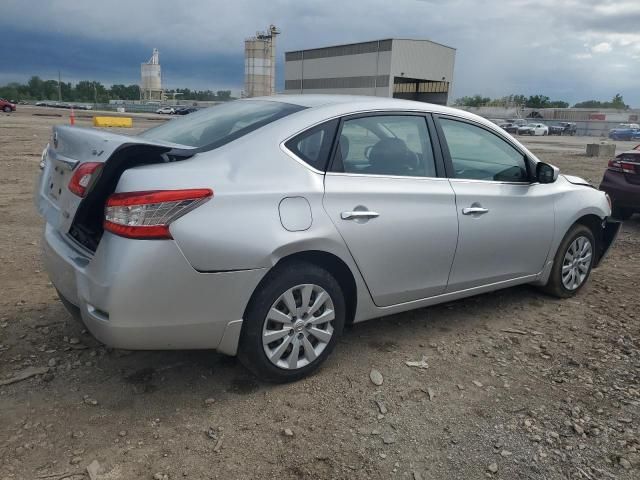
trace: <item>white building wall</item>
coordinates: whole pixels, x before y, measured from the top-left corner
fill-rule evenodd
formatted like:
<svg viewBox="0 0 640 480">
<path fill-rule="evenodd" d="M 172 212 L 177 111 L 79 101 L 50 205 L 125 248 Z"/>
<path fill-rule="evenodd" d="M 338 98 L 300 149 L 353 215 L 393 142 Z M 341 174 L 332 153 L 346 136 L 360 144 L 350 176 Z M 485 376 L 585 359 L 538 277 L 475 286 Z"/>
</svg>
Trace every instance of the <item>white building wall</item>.
<svg viewBox="0 0 640 480">
<path fill-rule="evenodd" d="M 285 93 L 314 93 L 371 95 L 393 97 L 393 76 L 435 81 L 442 81 L 443 77 L 450 84 L 449 91 L 451 91 L 455 59 L 455 49 L 425 40 L 407 40 L 393 39 L 389 50 L 389 41 L 380 40 L 379 44 L 386 42 L 387 50 L 364 53 L 331 56 L 319 58 L 303 58 L 306 51 L 302 52 L 302 60 L 285 60 Z M 337 88 L 311 87 L 312 84 L 321 84 L 320 79 L 347 79 L 357 77 L 383 78 L 388 77 L 381 85 L 379 81 L 366 87 Z M 299 79 L 307 81 L 300 87 Z M 322 49 L 313 49 L 315 54 Z M 338 47 L 327 47 L 331 50 Z M 290 86 L 297 85 L 296 89 Z M 365 42 L 370 44 L 375 42 Z"/>
<path fill-rule="evenodd" d="M 404 77 L 439 81 L 444 80 L 450 82 L 449 91 L 452 90 L 456 49 L 432 42 L 423 40 L 415 40 L 393 39 L 390 72 L 392 76 L 400 76 L 404 72 Z"/>
</svg>

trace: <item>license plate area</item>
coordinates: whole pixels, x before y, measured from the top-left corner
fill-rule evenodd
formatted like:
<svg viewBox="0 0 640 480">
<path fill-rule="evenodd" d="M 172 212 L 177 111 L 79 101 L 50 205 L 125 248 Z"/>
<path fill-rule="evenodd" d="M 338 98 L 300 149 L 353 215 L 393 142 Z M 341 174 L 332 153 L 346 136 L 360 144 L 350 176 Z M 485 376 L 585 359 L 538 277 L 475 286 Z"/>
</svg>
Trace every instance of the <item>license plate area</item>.
<svg viewBox="0 0 640 480">
<path fill-rule="evenodd" d="M 50 170 L 45 189 L 48 197 L 53 200 L 56 205 L 60 204 L 60 199 L 68 183 L 71 173 L 71 172 L 66 165 L 62 165 L 58 162 L 55 162 L 53 166 Z"/>
</svg>

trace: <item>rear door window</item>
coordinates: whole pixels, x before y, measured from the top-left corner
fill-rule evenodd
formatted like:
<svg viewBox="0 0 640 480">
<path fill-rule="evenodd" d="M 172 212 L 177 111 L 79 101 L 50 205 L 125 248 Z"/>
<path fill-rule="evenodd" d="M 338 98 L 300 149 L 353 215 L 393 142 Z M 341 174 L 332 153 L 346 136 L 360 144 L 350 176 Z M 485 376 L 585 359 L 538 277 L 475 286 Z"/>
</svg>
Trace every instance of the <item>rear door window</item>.
<svg viewBox="0 0 640 480">
<path fill-rule="evenodd" d="M 436 177 L 436 170 L 431 143 L 425 117 L 412 115 L 378 115 L 344 120 L 338 141 L 338 146 L 331 171 L 376 175 L 424 177 Z"/>
</svg>

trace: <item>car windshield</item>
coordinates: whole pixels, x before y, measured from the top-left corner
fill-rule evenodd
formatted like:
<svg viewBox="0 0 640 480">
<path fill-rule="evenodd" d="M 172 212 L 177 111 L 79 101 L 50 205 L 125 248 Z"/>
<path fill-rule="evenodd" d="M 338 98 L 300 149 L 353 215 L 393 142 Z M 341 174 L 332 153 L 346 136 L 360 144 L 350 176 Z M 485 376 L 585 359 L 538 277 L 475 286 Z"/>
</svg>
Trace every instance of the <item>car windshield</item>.
<svg viewBox="0 0 640 480">
<path fill-rule="evenodd" d="M 159 126 L 143 132 L 139 135 L 144 138 L 180 144 L 209 150 L 219 147 L 263 126 L 305 108 L 297 105 L 280 102 L 259 100 L 234 101 L 205 109 L 177 119 L 173 119 Z"/>
<path fill-rule="evenodd" d="M 537 127 L 537 124 L 533 123 L 529 123 L 528 125 L 527 123 L 527 127 Z"/>
</svg>

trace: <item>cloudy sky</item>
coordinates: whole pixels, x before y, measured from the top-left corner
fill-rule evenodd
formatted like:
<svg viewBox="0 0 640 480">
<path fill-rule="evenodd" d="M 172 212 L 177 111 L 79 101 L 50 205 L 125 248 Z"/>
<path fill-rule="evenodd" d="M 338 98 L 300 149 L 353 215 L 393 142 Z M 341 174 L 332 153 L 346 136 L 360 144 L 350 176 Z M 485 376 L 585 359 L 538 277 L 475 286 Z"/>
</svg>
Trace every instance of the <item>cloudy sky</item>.
<svg viewBox="0 0 640 480">
<path fill-rule="evenodd" d="M 609 99 L 619 92 L 629 104 L 640 108 L 640 0 L 431 0 L 190 0 L 182 2 L 163 0 L 0 0 L 0 83 L 26 80 L 31 74 L 54 79 L 60 69 L 65 81 L 95 79 L 106 83 L 139 83 L 139 63 L 149 58 L 153 47 L 159 48 L 165 86 L 240 91 L 243 81 L 243 39 L 272 23 L 280 27 L 278 83 L 282 89 L 283 51 L 394 37 L 428 39 L 457 48 L 453 97 L 477 94 L 494 97 L 512 93 L 541 94 L 573 103 L 585 99 Z"/>
</svg>

